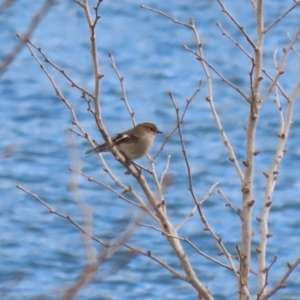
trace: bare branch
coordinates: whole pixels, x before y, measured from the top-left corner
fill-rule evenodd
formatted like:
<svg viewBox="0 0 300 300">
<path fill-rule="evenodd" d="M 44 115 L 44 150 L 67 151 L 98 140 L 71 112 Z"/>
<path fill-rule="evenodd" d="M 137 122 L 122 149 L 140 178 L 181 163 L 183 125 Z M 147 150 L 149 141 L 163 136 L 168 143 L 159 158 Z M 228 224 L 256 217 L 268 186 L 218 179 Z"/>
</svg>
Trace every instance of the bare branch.
<svg viewBox="0 0 300 300">
<path fill-rule="evenodd" d="M 291 263 L 287 263 L 288 269 L 286 272 L 275 286 L 269 291 L 265 294 L 258 300 L 263 300 L 268 299 L 276 293 L 279 289 L 284 288 L 286 287 L 285 283 L 288 278 L 290 275 L 300 263 L 300 256 L 299 256 L 294 263 L 290 264 Z"/>
<path fill-rule="evenodd" d="M 290 101 L 288 96 L 279 83 L 278 81 L 276 84 L 276 86 L 280 91 L 283 96 L 287 101 L 288 102 Z M 274 81 L 274 77 L 273 79 L 270 74 L 264 69 L 262 69 L 262 71 L 270 80 L 272 82 Z"/>
<path fill-rule="evenodd" d="M 183 112 L 180 118 L 180 122 L 181 124 L 184 120 L 185 115 L 190 104 L 195 97 L 201 89 L 202 81 L 200 80 L 197 88 L 191 97 L 186 100 L 186 104 L 183 110 Z M 176 122 L 176 124 L 172 131 L 167 135 L 166 136 L 164 141 L 161 146 L 157 152 L 153 157 L 153 160 L 155 160 L 160 153 L 161 153 L 164 148 L 165 145 L 172 136 L 178 129 L 178 122 Z"/>
<path fill-rule="evenodd" d="M 260 100 L 260 105 L 261 105 L 265 102 L 273 88 L 277 83 L 281 75 L 284 74 L 284 69 L 287 57 L 289 53 L 293 48 L 294 45 L 299 38 L 300 36 L 300 29 L 299 27 L 294 37 L 290 43 L 286 48 L 283 48 L 283 55 L 281 59 L 280 63 L 278 67 L 278 70 L 275 77 Z"/>
<path fill-rule="evenodd" d="M 165 268 L 171 273 L 172 273 L 174 278 L 179 278 L 189 283 L 191 279 L 188 277 L 180 274 L 171 267 L 165 262 L 161 260 L 152 254 L 151 251 L 144 251 L 129 244 L 124 242 L 122 239 L 118 240 L 115 244 L 107 243 L 96 237 L 87 231 L 83 228 L 68 215 L 64 215 L 61 213 L 55 210 L 35 194 L 32 193 L 23 187 L 17 184 L 17 188 L 18 188 L 34 198 L 48 209 L 50 213 L 53 213 L 66 220 L 73 224 L 76 227 L 83 233 L 90 237 L 92 239 L 106 248 L 112 248 L 112 251 L 115 251 L 116 247 L 123 246 L 131 250 L 133 254 L 137 253 L 145 256 L 150 258 Z M 203 298 L 213 300 L 211 297 L 207 297 Z"/>
<path fill-rule="evenodd" d="M 157 217 L 154 214 L 145 203 L 143 199 L 137 194 L 131 186 L 123 188 L 125 187 L 122 184 L 123 191 L 124 192 L 120 193 L 114 189 L 109 185 L 103 183 L 97 180 L 86 174 L 80 170 L 77 170 L 73 168 L 69 168 L 70 171 L 77 173 L 81 175 L 87 179 L 88 181 L 93 182 L 105 188 L 117 196 L 121 199 L 132 205 L 140 208 L 149 214 L 154 220 L 158 221 Z M 129 193 L 135 197 L 139 203 L 139 204 L 131 200 L 123 195 L 127 193 Z"/>
<path fill-rule="evenodd" d="M 219 130 L 221 134 L 223 141 L 227 148 L 230 154 L 230 158 L 229 159 L 234 165 L 241 181 L 245 180 L 244 179 L 244 176 L 242 171 L 240 167 L 233 148 L 229 140 L 228 139 L 224 129 L 221 123 L 214 104 L 213 97 L 212 81 L 212 77 L 208 70 L 205 62 L 203 61 L 204 57 L 202 46 L 202 45 L 199 34 L 196 29 L 195 24 L 193 19 L 190 19 L 190 21 L 198 47 L 198 56 L 202 58 L 202 60 L 200 60 L 202 67 L 206 76 L 208 85 L 208 95 L 210 96 L 206 97 L 206 99 L 209 103 L 214 119 Z"/>
<path fill-rule="evenodd" d="M 199 213 L 200 218 L 205 226 L 204 230 L 209 231 L 217 243 L 218 247 L 220 247 L 221 251 L 225 254 L 230 264 L 238 277 L 240 276 L 237 273 L 234 265 L 230 255 L 222 242 L 222 239 L 218 237 L 210 226 L 203 213 L 199 204 L 196 196 L 194 192 L 192 179 L 191 170 L 186 152 L 186 151 L 183 139 L 183 135 L 181 129 L 181 125 L 179 115 L 179 108 L 178 108 L 174 99 L 172 93 L 169 93 L 172 102 L 176 112 L 178 128 L 182 150 L 188 174 L 189 187 L 188 188 L 191 194 L 196 206 Z"/>
<path fill-rule="evenodd" d="M 111 246 L 107 243 L 106 243 L 98 238 L 94 237 L 90 232 L 86 230 L 82 227 L 68 215 L 65 215 L 59 212 L 54 209 L 48 204 L 41 199 L 38 195 L 34 194 L 25 188 L 19 185 L 16 185 L 17 188 L 23 191 L 34 198 L 49 210 L 49 212 L 59 216 L 60 217 L 70 222 L 71 223 L 80 230 L 80 231 L 88 236 L 100 244 L 105 247 L 109 247 Z"/>
<path fill-rule="evenodd" d="M 178 24 L 186 27 L 192 29 L 191 25 L 188 24 L 177 20 L 169 15 L 159 10 L 142 5 L 140 6 L 143 10 L 144 9 L 154 12 L 163 16 L 169 19 L 175 23 L 176 24 Z"/>
<path fill-rule="evenodd" d="M 188 190 L 189 190 L 196 205 L 197 205 L 198 201 L 196 196 L 194 192 L 193 185 L 191 170 L 191 169 L 187 155 L 182 133 L 180 119 L 179 113 L 179 109 L 173 97 L 172 93 L 169 93 L 169 94 L 175 110 L 176 112 L 177 122 L 179 135 L 180 137 L 180 141 L 182 149 L 182 151 L 186 166 L 188 174 L 188 179 L 189 185 Z"/>
<path fill-rule="evenodd" d="M 240 218 L 242 221 L 242 214 L 240 209 L 235 207 L 228 199 L 225 195 L 222 190 L 218 189 L 217 192 L 218 193 L 219 193 L 224 200 L 225 200 L 226 204 L 225 206 L 229 207 L 233 212 L 237 214 Z"/>
<path fill-rule="evenodd" d="M 29 40 L 28 39 L 27 43 L 34 47 L 44 58 L 44 60 L 47 64 L 48 63 L 58 71 L 70 82 L 72 87 L 75 87 L 83 93 L 89 95 L 90 97 L 94 97 L 94 95 L 75 82 L 66 72 L 66 71 L 58 66 L 48 58 L 41 48 L 37 46 L 32 42 Z"/>
<path fill-rule="evenodd" d="M 130 116 L 134 127 L 135 125 L 136 127 L 136 121 L 134 116 L 135 114 L 131 109 L 130 107 L 127 99 L 125 87 L 123 81 L 124 83 L 124 77 L 120 75 L 120 74 L 115 63 L 114 58 L 112 52 L 109 52 L 109 57 L 111 61 L 111 66 L 115 72 L 117 76 L 120 83 L 122 93 L 121 100 L 124 101 L 125 105 Z"/>
<path fill-rule="evenodd" d="M 217 0 L 222 9 L 222 10 L 232 21 L 242 33 L 245 37 L 246 39 L 253 48 L 254 50 L 256 49 L 256 45 L 255 44 L 250 37 L 246 32 L 243 26 L 241 26 L 238 22 L 233 16 L 227 9 L 224 5 L 222 1 L 221 0 Z"/>
<path fill-rule="evenodd" d="M 220 77 L 223 82 L 225 82 L 231 87 L 235 90 L 248 102 L 250 102 L 250 101 L 246 94 L 245 94 L 235 85 L 220 73 L 215 67 L 202 57 L 196 52 L 191 49 L 185 45 L 183 45 L 183 48 L 187 50 L 197 56 L 197 60 L 202 61 L 210 68 Z"/>
<path fill-rule="evenodd" d="M 255 14 L 257 13 L 256 2 L 255 4 L 254 0 L 250 0 L 250 3 Z"/>
<path fill-rule="evenodd" d="M 280 17 L 275 20 L 264 29 L 264 33 L 266 33 L 274 26 L 278 23 L 296 7 L 299 5 L 300 5 L 300 2 L 296 1 L 295 0 L 295 4 L 281 15 Z"/>
<path fill-rule="evenodd" d="M 268 278 L 269 272 L 272 267 L 277 260 L 277 256 L 274 256 L 273 260 L 268 268 L 267 267 L 265 271 L 264 269 L 265 273 L 265 284 L 262 289 L 258 294 L 257 296 L 257 300 L 260 300 L 260 298 L 263 293 L 265 289 L 268 284 Z"/>
<path fill-rule="evenodd" d="M 261 217 L 260 218 L 260 228 L 261 236 L 258 254 L 259 264 L 259 273 L 260 291 L 263 291 L 260 299 L 264 299 L 264 295 L 266 292 L 262 289 L 265 285 L 265 280 L 264 271 L 266 268 L 266 263 L 265 261 L 267 249 L 267 239 L 269 238 L 268 225 L 268 219 L 272 203 L 273 196 L 274 190 L 279 172 L 279 167 L 286 151 L 285 147 L 292 122 L 293 111 L 295 102 L 299 94 L 300 90 L 300 77 L 297 84 L 289 101 L 285 118 L 283 125 L 283 130 L 278 134 L 279 140 L 276 152 L 274 156 L 273 162 L 267 175 L 267 181 L 265 191 L 264 200 L 264 204 Z"/>
<path fill-rule="evenodd" d="M 139 225 L 145 227 L 153 229 L 163 234 L 164 235 L 180 240 L 185 242 L 188 244 L 202 256 L 215 263 L 231 271 L 233 271 L 233 269 L 225 264 L 219 261 L 208 255 L 201 250 L 194 244 L 185 237 L 185 238 L 177 236 L 173 236 L 156 227 L 152 225 L 144 224 L 140 223 Z"/>
<path fill-rule="evenodd" d="M 274 102 L 276 103 L 278 110 L 280 118 L 281 127 L 280 132 L 283 132 L 284 128 L 284 122 L 285 124 L 282 108 L 282 106 L 281 106 L 278 94 L 278 88 L 276 85 L 275 89 L 274 94 L 275 92 Z"/>
<path fill-rule="evenodd" d="M 239 48 L 251 61 L 253 61 L 253 57 L 241 46 L 241 44 L 234 40 L 223 28 L 218 21 L 216 24 L 219 29 L 221 30 L 222 34 L 222 35 L 226 36 L 229 40 Z"/>
<path fill-rule="evenodd" d="M 201 200 L 197 202 L 197 203 L 192 210 L 182 222 L 176 227 L 176 231 L 177 231 L 181 228 L 182 228 L 185 223 L 194 215 L 196 210 L 197 210 L 198 205 L 202 206 L 201 205 L 212 195 L 214 189 L 219 183 L 220 182 L 216 182 L 215 184 L 211 186 L 206 196 Z"/>
</svg>

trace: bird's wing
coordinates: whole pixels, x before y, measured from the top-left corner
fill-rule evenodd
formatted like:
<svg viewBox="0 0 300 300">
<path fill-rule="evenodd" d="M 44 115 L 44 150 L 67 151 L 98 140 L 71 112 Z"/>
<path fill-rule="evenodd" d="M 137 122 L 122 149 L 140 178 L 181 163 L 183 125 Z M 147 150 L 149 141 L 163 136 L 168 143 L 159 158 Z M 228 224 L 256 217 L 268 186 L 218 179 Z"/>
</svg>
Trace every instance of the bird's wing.
<svg viewBox="0 0 300 300">
<path fill-rule="evenodd" d="M 128 143 L 136 141 L 138 138 L 138 136 L 134 135 L 129 136 L 128 134 L 124 133 L 119 133 L 121 134 L 117 134 L 112 140 L 112 142 L 116 145 L 117 145 L 122 142 L 128 142 Z"/>
</svg>

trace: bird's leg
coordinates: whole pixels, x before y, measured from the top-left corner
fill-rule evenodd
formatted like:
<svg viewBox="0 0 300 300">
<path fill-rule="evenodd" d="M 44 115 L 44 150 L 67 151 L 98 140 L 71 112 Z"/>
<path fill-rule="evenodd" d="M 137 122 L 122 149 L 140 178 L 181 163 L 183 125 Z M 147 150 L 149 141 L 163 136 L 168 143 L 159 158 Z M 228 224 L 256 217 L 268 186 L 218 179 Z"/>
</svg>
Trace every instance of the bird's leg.
<svg viewBox="0 0 300 300">
<path fill-rule="evenodd" d="M 138 169 L 137 165 L 133 161 L 129 161 L 129 163 L 126 162 L 126 166 L 129 167 L 130 165 L 131 164 L 132 164 L 138 173 L 139 175 L 140 176 L 142 172 L 142 169 Z M 131 173 L 128 169 L 125 173 L 126 175 L 131 174 Z"/>
<path fill-rule="evenodd" d="M 120 151 L 123 156 L 124 156 L 125 160 L 126 160 L 125 165 L 128 167 L 132 164 L 136 170 L 139 174 L 140 176 L 142 172 L 142 171 L 141 167 L 140 169 L 138 169 L 136 164 L 125 155 L 124 152 Z M 126 174 L 130 174 L 130 171 L 128 170 L 124 173 Z"/>
<path fill-rule="evenodd" d="M 138 169 L 138 165 L 133 161 L 131 161 L 131 163 L 135 168 L 136 170 L 139 174 L 140 176 L 142 173 L 142 169 L 139 165 L 140 169 Z"/>
</svg>

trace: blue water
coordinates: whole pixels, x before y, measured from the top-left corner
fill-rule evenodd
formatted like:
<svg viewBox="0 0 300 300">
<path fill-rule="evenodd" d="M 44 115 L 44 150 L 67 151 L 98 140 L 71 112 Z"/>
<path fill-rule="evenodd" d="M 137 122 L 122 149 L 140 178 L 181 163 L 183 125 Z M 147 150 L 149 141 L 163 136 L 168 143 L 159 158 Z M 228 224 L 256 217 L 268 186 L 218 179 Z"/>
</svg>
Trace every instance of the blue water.
<svg viewBox="0 0 300 300">
<path fill-rule="evenodd" d="M 160 16 L 140 8 L 141 4 L 160 9 L 186 23 L 193 16 L 201 36 L 206 58 L 244 92 L 249 94 L 249 76 L 250 62 L 220 31 L 215 24 L 217 22 L 252 54 L 251 50 L 244 38 L 221 10 L 217 2 L 209 0 L 197 1 L 126 1 L 103 1 L 100 8 L 101 17 L 97 31 L 101 72 L 105 75 L 102 80 L 101 97 L 104 121 L 111 134 L 131 127 L 131 121 L 122 101 L 119 83 L 111 67 L 107 52 L 112 51 L 120 72 L 124 77 L 128 100 L 138 122 L 153 121 L 166 135 L 174 127 L 176 116 L 167 92 L 172 91 L 181 112 L 187 99 L 193 94 L 200 79 L 204 80 L 202 89 L 191 104 L 182 127 L 193 176 L 195 192 L 200 200 L 215 182 L 220 181 L 219 187 L 237 207 L 241 206 L 240 182 L 230 161 L 205 98 L 207 94 L 206 80 L 199 63 L 181 45 L 187 45 L 195 50 L 194 37 L 190 31 Z M 0 136 L 0 150 L 10 147 L 15 150 L 11 156 L 0 162 L 0 229 L 0 296 L 5 299 L 60 299 L 66 288 L 76 281 L 86 264 L 86 253 L 80 232 L 68 222 L 49 212 L 34 199 L 15 187 L 20 184 L 39 196 L 55 209 L 82 224 L 82 214 L 69 187 L 74 175 L 67 169 L 77 164 L 69 147 L 70 139 L 69 128 L 73 127 L 70 112 L 56 95 L 49 81 L 25 47 L 2 77 L 0 83 Z M 121 248 L 117 254 L 99 270 L 94 281 L 82 290 L 75 299 L 196 299 L 196 294 L 190 285 L 173 277 L 170 273 L 147 257 L 137 256 L 123 266 L 128 258 L 128 250 Z M 299 187 L 300 150 L 299 143 L 300 118 L 298 103 L 294 112 L 294 121 L 287 146 L 288 150 L 281 167 L 270 217 L 270 231 L 275 235 L 269 240 L 268 263 L 278 254 L 278 259 L 269 277 L 271 288 L 286 270 L 286 263 L 294 261 L 299 254 L 299 212 L 300 208 Z M 91 63 L 88 30 L 82 9 L 72 1 L 56 1 L 33 35 L 32 41 L 42 48 L 49 58 L 66 71 L 75 80 L 87 89 L 92 90 L 94 82 Z M 80 177 L 80 196 L 93 212 L 93 235 L 108 241 L 113 234 L 117 239 L 138 211 L 103 188 Z M 267 171 L 273 158 L 280 128 L 278 109 L 270 98 L 262 109 L 257 134 L 257 148 L 261 153 L 256 157 L 253 256 L 253 270 L 257 269 L 256 247 L 259 240 L 259 225 L 255 218 L 261 211 L 265 181 L 262 171 Z M 178 225 L 192 209 L 193 201 L 187 189 L 188 183 L 178 134 L 175 134 L 155 162 L 159 174 L 164 170 L 167 156 L 172 155 L 170 171 L 174 176 L 174 181 L 165 196 L 171 221 Z M 245 158 L 245 132 L 248 104 L 214 74 L 214 100 L 222 123 L 240 161 Z M 201 257 L 187 245 L 183 245 L 200 280 L 209 288 L 215 299 L 236 299 L 236 280 L 233 274 Z M 17 41 L 15 32 L 24 33 L 32 15 L 40 8 L 38 1 L 21 0 L 0 15 L 0 59 L 2 60 Z M 235 247 L 240 241 L 240 221 L 225 205 L 216 191 L 203 207 L 206 216 L 231 253 L 235 253 Z M 300 11 L 298 7 L 268 33 L 265 42 L 264 67 L 274 74 L 272 55 L 278 46 L 278 59 L 282 54 L 281 49 L 289 43 L 286 31 L 292 36 L 299 25 Z M 145 251 L 149 250 L 182 274 L 180 265 L 161 233 L 148 228 L 139 228 L 129 242 Z M 74 106 L 79 120 L 91 137 L 102 141 L 95 123 L 78 91 L 57 72 L 47 65 L 63 94 Z M 224 262 L 212 238 L 204 230 L 199 218 L 196 214 L 178 233 L 183 237 L 187 237 L 202 250 Z M 113 186 L 96 156 L 85 157 L 84 153 L 90 147 L 84 139 L 73 135 L 83 171 L 98 180 Z M 255 18 L 248 1 L 224 1 L 228 8 L 250 35 L 255 39 Z M 274 299 L 299 299 L 300 272 L 298 267 L 288 279 L 286 289 L 280 290 Z M 281 84 L 291 95 L 299 70 L 299 62 L 296 55 L 291 54 Z M 295 2 L 278 0 L 265 3 L 265 23 L 269 24 Z M 132 177 L 123 175 L 123 169 L 108 153 L 105 157 L 113 170 L 125 184 L 135 186 Z M 155 154 L 163 141 L 164 136 L 158 136 L 151 154 Z M 256 291 L 256 279 L 253 275 L 251 282 L 253 296 Z M 261 86 L 266 87 L 269 79 L 264 78 Z M 97 250 L 104 251 L 98 244 L 93 243 Z M 141 159 L 139 163 L 147 165 L 147 159 Z M 150 224 L 151 220 L 146 219 L 142 222 Z M 109 275 L 110 270 L 118 270 Z"/>
</svg>

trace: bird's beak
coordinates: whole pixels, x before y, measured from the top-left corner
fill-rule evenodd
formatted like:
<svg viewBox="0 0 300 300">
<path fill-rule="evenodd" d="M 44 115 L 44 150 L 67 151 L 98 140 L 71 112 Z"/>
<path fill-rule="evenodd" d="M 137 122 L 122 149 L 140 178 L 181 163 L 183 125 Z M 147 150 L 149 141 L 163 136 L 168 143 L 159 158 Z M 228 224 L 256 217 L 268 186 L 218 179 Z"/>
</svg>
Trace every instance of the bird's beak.
<svg viewBox="0 0 300 300">
<path fill-rule="evenodd" d="M 157 129 L 157 133 L 164 133 L 162 132 L 158 130 Z"/>
</svg>

